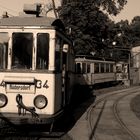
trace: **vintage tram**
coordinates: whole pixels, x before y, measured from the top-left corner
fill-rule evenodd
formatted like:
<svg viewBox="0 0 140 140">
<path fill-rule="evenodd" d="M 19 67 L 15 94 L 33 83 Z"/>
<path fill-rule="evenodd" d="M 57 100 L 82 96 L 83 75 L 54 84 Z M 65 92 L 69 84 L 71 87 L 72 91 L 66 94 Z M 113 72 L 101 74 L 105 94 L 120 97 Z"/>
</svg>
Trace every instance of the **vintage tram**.
<svg viewBox="0 0 140 140">
<path fill-rule="evenodd" d="M 77 56 L 75 60 L 75 66 L 76 72 L 75 77 L 77 85 L 86 86 L 88 86 L 93 87 L 95 84 L 116 82 L 119 81 L 124 83 L 124 82 L 128 81 L 129 75 L 128 76 L 129 71 L 128 70 L 129 64 L 126 62 L 120 61 L 122 62 L 118 62 L 106 60 L 96 59 L 92 57 L 86 56 Z"/>
<path fill-rule="evenodd" d="M 61 20 L 47 17 L 42 17 L 38 16 L 32 16 L 12 17 L 4 18 L 0 19 L 0 117 L 5 118 L 9 121 L 15 124 L 49 123 L 53 124 L 54 120 L 55 120 L 61 115 L 65 108 L 70 102 L 73 87 L 74 83 L 74 61 L 73 44 L 66 34 L 63 24 Z M 34 9 L 39 9 L 35 7 L 39 5 L 34 5 Z M 27 9 L 28 13 L 30 10 L 25 8 L 25 13 Z"/>
<path fill-rule="evenodd" d="M 83 85 L 93 85 L 99 83 L 107 82 L 111 81 L 115 81 L 115 62 L 111 61 L 105 61 L 92 59 L 81 57 L 77 57 L 75 61 L 76 61 L 76 67 L 75 65 L 76 71 L 76 79 L 78 80 L 76 80 L 78 84 Z"/>
</svg>

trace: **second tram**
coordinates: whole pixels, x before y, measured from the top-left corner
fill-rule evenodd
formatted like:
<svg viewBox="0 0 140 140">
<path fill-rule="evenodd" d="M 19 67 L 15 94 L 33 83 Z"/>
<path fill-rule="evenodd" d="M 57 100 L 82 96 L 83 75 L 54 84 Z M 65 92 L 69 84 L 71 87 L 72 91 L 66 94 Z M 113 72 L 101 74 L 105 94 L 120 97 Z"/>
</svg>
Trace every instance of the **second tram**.
<svg viewBox="0 0 140 140">
<path fill-rule="evenodd" d="M 77 84 L 79 85 L 92 86 L 96 84 L 103 83 L 118 81 L 121 81 L 128 80 L 128 63 L 120 62 L 109 61 L 97 60 L 89 58 L 84 57 L 82 56 L 83 57 L 78 57 L 75 59 L 76 67 L 75 65 L 76 72 L 75 76 Z"/>
</svg>

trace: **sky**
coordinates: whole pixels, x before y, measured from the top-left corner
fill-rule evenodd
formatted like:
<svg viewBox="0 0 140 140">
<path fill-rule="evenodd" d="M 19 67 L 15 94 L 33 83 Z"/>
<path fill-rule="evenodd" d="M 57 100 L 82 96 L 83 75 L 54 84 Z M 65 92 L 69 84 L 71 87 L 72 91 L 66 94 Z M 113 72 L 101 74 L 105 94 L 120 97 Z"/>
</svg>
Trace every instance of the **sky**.
<svg viewBox="0 0 140 140">
<path fill-rule="evenodd" d="M 23 11 L 23 9 L 24 4 L 29 4 L 40 3 L 44 4 L 49 3 L 51 3 L 51 0 L 0 0 L 0 18 L 5 11 L 8 12 L 9 15 L 16 16 L 20 14 L 18 13 Z M 60 3 L 61 0 L 54 0 L 58 2 L 56 3 Z"/>
<path fill-rule="evenodd" d="M 24 4 L 28 4 L 29 2 L 29 4 L 38 3 L 40 2 L 46 4 L 47 2 L 51 2 L 51 0 L 21 0 L 23 1 L 19 0 L 0 0 L 0 15 L 2 15 L 4 11 L 6 11 L 10 14 L 14 16 L 16 16 L 22 11 L 23 7 Z M 125 5 L 123 10 L 121 12 L 117 17 L 113 17 L 113 19 L 117 22 L 121 20 L 121 19 L 123 20 L 128 19 L 130 23 L 134 16 L 140 16 L 140 0 L 128 0 L 128 1 L 127 5 Z M 59 2 L 62 0 L 55 0 L 56 2 L 60 1 Z"/>
<path fill-rule="evenodd" d="M 140 0 L 128 0 L 127 4 L 125 5 L 123 10 L 121 12 L 117 17 L 114 17 L 115 21 L 120 21 L 122 19 L 123 20 L 128 19 L 130 23 L 131 21 L 133 18 L 133 17 L 138 16 L 140 16 Z"/>
</svg>

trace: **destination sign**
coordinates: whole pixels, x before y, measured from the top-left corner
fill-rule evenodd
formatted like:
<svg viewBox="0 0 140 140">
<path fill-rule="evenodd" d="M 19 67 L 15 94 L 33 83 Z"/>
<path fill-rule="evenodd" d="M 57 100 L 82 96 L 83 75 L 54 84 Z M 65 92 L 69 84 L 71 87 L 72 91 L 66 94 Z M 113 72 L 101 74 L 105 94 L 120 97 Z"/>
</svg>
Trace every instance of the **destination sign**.
<svg viewBox="0 0 140 140">
<path fill-rule="evenodd" d="M 35 93 L 35 85 L 21 84 L 6 84 L 6 92 L 15 92 L 18 93 L 16 92 L 25 93 Z"/>
</svg>

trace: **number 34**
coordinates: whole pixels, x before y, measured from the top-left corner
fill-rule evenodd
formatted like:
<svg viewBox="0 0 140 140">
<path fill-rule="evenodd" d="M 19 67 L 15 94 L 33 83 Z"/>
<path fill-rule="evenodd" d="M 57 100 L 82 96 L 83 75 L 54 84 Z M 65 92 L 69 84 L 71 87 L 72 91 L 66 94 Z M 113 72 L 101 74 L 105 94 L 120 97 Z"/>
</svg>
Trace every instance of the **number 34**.
<svg viewBox="0 0 140 140">
<path fill-rule="evenodd" d="M 37 80 L 36 84 L 36 88 L 42 88 L 42 81 L 41 80 Z M 48 88 L 48 86 L 47 81 L 48 83 L 47 79 L 43 85 L 43 88 Z"/>
</svg>

